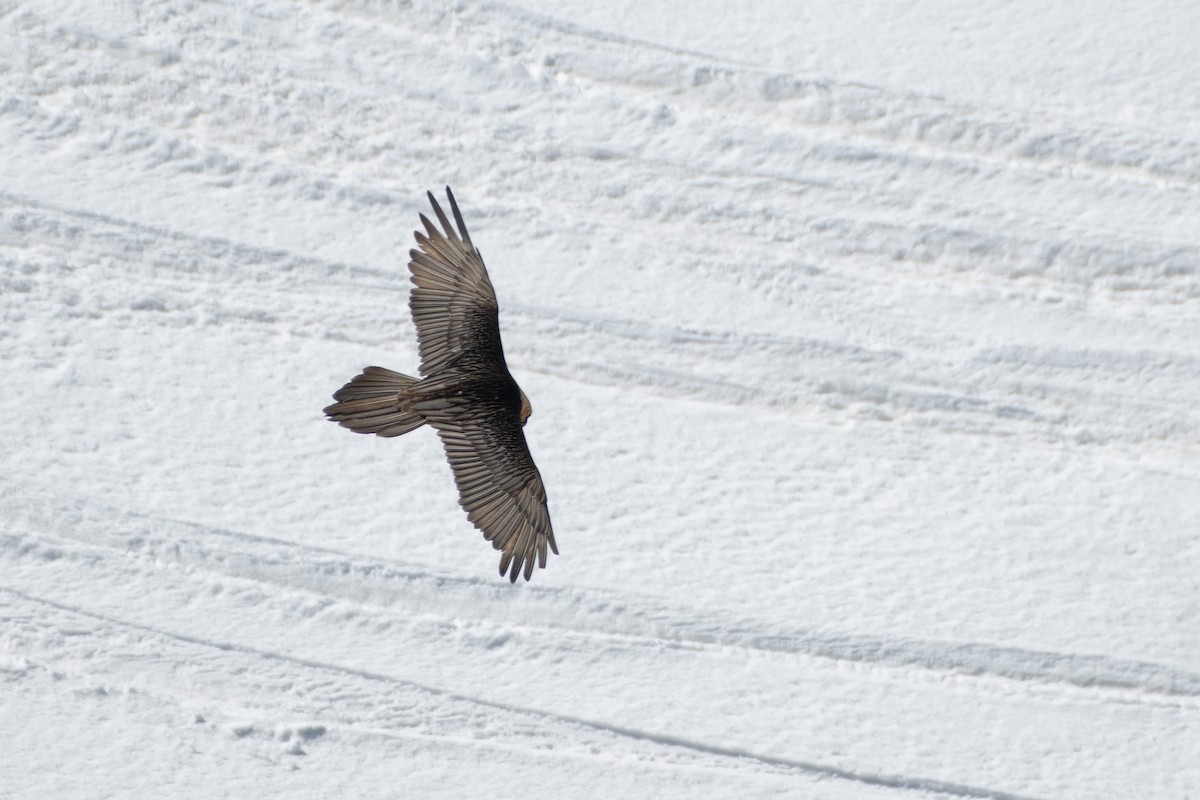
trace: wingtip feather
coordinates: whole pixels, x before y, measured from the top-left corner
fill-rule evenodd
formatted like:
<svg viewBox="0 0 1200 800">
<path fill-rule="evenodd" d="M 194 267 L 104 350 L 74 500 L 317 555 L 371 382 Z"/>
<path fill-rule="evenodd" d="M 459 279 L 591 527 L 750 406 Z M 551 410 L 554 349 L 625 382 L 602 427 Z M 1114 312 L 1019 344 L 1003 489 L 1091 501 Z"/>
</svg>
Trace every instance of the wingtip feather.
<svg viewBox="0 0 1200 800">
<path fill-rule="evenodd" d="M 446 215 L 434 196 L 429 191 L 428 196 L 433 210 L 444 230 L 444 234 L 445 238 L 457 241 L 458 237 L 455 233 Z"/>
<path fill-rule="evenodd" d="M 459 235 L 464 243 L 471 246 L 471 240 L 461 213 L 449 186 L 446 186 L 446 191 L 451 207 L 454 218 L 458 228 Z"/>
</svg>

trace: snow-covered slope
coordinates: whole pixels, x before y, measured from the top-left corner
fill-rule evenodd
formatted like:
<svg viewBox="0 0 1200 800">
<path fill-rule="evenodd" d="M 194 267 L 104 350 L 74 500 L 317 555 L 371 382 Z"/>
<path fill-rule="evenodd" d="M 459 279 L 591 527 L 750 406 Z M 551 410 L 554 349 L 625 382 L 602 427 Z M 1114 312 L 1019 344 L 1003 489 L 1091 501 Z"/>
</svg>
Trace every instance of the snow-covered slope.
<svg viewBox="0 0 1200 800">
<path fill-rule="evenodd" d="M 986 4 L 915 3 L 910 14 L 825 2 L 794 18 L 783 1 L 729 21 L 718 4 L 628 4 L 601 15 L 589 4 L 368 3 L 112 4 L 85 0 L 0 7 L 0 691 L 0 797 L 805 797 L 1200 798 L 1200 158 L 1191 49 L 1200 11 L 1168 2 L 1140 28 L 1120 12 L 1083 21 L 1043 8 L 1022 22 Z M 464 519 L 437 438 L 424 429 L 394 441 L 352 436 L 321 418 L 331 392 L 367 363 L 413 372 L 417 359 L 404 263 L 425 192 L 453 188 L 497 287 L 508 362 L 535 407 L 526 435 L 546 482 L 561 552 L 525 586 L 498 577 L 495 554 Z M 960 57 L 924 61 L 944 16 Z"/>
</svg>

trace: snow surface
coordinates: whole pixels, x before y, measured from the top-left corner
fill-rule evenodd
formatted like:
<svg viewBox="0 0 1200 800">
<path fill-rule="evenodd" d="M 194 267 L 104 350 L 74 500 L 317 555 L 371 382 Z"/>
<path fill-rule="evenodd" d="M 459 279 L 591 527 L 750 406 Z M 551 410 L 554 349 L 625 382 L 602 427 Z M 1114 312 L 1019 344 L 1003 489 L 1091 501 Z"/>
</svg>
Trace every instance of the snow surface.
<svg viewBox="0 0 1200 800">
<path fill-rule="evenodd" d="M 1200 6 L 1187 2 L 1064 4 L 957 2 L 769 2 L 729 15 L 726 3 L 378 3 L 13 2 L 0 5 L 0 442 L 0 798 L 423 797 L 1200 798 L 1200 103 Z M 404 263 L 426 190 L 452 185 L 498 290 L 508 363 L 535 406 L 526 434 L 546 481 L 562 556 L 515 588 L 496 574 L 497 556 L 464 519 L 437 438 L 424 429 L 394 441 L 352 436 L 321 418 L 331 392 L 367 363 L 411 371 L 417 363 Z"/>
</svg>

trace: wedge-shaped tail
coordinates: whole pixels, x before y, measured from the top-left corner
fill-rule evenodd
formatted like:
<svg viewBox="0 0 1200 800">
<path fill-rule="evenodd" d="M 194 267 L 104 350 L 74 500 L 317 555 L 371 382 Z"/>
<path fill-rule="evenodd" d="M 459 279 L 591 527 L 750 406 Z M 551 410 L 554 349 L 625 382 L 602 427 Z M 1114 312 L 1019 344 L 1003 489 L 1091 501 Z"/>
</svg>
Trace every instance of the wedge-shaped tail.
<svg viewBox="0 0 1200 800">
<path fill-rule="evenodd" d="M 370 366 L 334 394 L 335 403 L 325 408 L 324 413 L 333 421 L 355 432 L 390 437 L 398 436 L 422 426 L 426 419 L 412 408 L 412 396 L 419 379 L 376 366 Z"/>
</svg>

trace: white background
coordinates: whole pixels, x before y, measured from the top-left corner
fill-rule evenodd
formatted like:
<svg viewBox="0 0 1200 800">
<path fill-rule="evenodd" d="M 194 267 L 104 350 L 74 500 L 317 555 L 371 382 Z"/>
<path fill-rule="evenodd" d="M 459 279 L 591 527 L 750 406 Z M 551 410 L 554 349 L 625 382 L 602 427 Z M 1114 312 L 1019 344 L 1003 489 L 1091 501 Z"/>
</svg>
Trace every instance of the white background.
<svg viewBox="0 0 1200 800">
<path fill-rule="evenodd" d="M 1200 798 L 1200 112 L 1200 11 L 1191 3 L 860 2 L 766 3 L 736 13 L 725 3 L 333 3 L 75 2 L 0 6 L 0 797 L 803 797 Z M 437 438 L 426 429 L 392 440 L 353 436 L 321 418 L 331 392 L 369 363 L 412 373 L 418 365 L 405 264 L 426 190 L 452 185 L 497 289 L 508 364 L 534 404 L 526 434 L 547 486 L 561 555 L 518 587 L 496 575 L 498 557 L 464 518 Z"/>
</svg>

